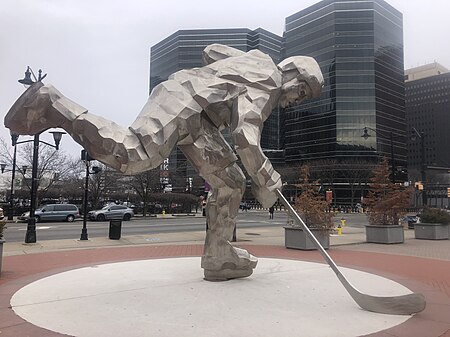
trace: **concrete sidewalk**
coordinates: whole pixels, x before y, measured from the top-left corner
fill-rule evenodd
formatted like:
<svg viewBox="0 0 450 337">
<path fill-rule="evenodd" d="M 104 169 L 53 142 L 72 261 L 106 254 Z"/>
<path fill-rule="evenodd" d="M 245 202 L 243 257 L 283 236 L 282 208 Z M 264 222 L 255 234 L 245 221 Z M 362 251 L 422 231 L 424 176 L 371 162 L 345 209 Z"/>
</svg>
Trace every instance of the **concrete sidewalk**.
<svg viewBox="0 0 450 337">
<path fill-rule="evenodd" d="M 45 240 L 30 244 L 19 242 L 5 242 L 3 255 L 6 257 L 11 256 L 63 251 L 127 247 L 163 246 L 172 245 L 202 245 L 205 241 L 205 231 L 194 231 L 190 232 L 163 233 L 144 235 L 136 235 L 122 236 L 120 240 L 112 240 L 106 237 L 95 237 L 83 242 L 77 239 L 51 240 Z M 414 235 L 414 230 L 405 229 L 405 242 L 401 244 L 386 245 L 380 244 L 366 243 L 365 228 L 344 226 L 341 236 L 332 232 L 330 239 L 331 252 L 335 250 L 345 250 L 392 254 L 426 258 L 450 261 L 450 240 L 415 240 Z M 284 229 L 281 227 L 238 228 L 236 245 L 280 246 L 284 248 Z"/>
<path fill-rule="evenodd" d="M 197 244 L 203 244 L 205 237 L 205 231 L 193 231 L 191 232 L 163 233 L 144 235 L 138 235 L 122 236 L 120 240 L 112 240 L 106 237 L 98 237 L 90 238 L 86 241 L 81 241 L 77 239 L 50 240 L 38 241 L 37 243 L 27 244 L 20 242 L 6 242 L 4 245 L 4 256 L 39 253 L 56 251 L 99 248 L 116 247 L 122 247 L 138 245 Z M 237 245 L 242 244 L 269 245 L 284 246 L 284 230 L 281 225 L 280 227 L 269 227 L 247 228 L 237 230 Z M 365 242 L 365 228 L 344 227 L 342 235 L 331 234 L 330 245 L 335 246 L 361 244 Z M 405 230 L 405 239 L 411 239 L 414 234 L 412 230 Z"/>
</svg>

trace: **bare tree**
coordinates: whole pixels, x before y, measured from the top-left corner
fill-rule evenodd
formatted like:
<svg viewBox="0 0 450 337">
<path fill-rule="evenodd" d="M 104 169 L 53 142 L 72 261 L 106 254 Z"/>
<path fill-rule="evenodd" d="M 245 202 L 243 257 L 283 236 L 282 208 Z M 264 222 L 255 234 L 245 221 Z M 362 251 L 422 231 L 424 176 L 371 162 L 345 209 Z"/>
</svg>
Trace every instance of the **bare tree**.
<svg viewBox="0 0 450 337">
<path fill-rule="evenodd" d="M 13 157 L 12 153 L 13 153 L 12 147 L 8 145 L 8 144 L 1 136 L 0 139 L 0 162 L 1 164 L 5 164 L 10 168 L 12 167 Z M 5 184 L 9 186 L 11 183 L 11 179 L 7 178 L 2 180 L 6 183 Z M 2 197 L 6 197 L 6 191 L 5 189 L 5 193 L 1 192 Z"/>
<path fill-rule="evenodd" d="M 84 161 L 81 160 L 81 158 L 75 158 L 75 166 L 73 170 L 69 172 L 51 187 L 48 192 L 48 197 L 55 197 L 62 196 L 66 200 L 81 206 L 83 201 L 84 195 L 85 183 L 86 167 Z M 91 190 L 90 185 L 89 183 L 89 190 Z M 93 165 L 98 166 L 97 163 Z M 92 161 L 91 164 L 92 167 Z"/>
<path fill-rule="evenodd" d="M 355 206 L 355 196 L 357 191 L 360 191 L 360 196 L 363 196 L 363 191 L 367 189 L 367 186 L 372 175 L 374 168 L 376 164 L 371 161 L 354 159 L 348 159 L 340 164 L 344 181 L 349 184 L 350 194 L 351 196 L 350 203 L 352 207 Z"/>
<path fill-rule="evenodd" d="M 322 159 L 324 160 L 319 160 L 308 162 L 310 169 L 311 178 L 319 180 L 324 188 L 332 191 L 334 196 L 336 196 L 336 183 L 344 183 L 348 188 L 350 196 L 350 206 L 355 206 L 358 194 L 360 197 L 364 195 L 375 164 L 374 162 L 369 160 L 349 159 L 338 160 L 334 159 Z"/>
<path fill-rule="evenodd" d="M 98 208 L 102 206 L 102 202 L 109 201 L 110 197 L 115 191 L 119 190 L 121 185 L 120 181 L 123 176 L 122 174 L 118 172 L 111 169 L 103 164 L 99 163 L 97 166 L 101 167 L 101 172 L 97 174 L 93 174 L 89 176 L 89 195 L 91 199 L 92 204 L 92 208 Z"/>
<path fill-rule="evenodd" d="M 398 225 L 400 217 L 404 214 L 409 206 L 410 198 L 412 190 L 401 185 L 393 183 L 390 178 L 390 173 L 388 164 L 388 160 L 385 158 L 374 168 L 373 176 L 370 181 L 370 191 L 365 201 L 368 208 L 368 215 L 369 223 L 375 225 Z"/>
<path fill-rule="evenodd" d="M 339 175 L 339 162 L 335 159 L 321 159 L 309 162 L 308 163 L 310 170 L 311 178 L 316 180 L 320 180 L 323 187 L 332 191 L 332 195 L 336 197 L 335 185 L 338 179 Z"/>
<path fill-rule="evenodd" d="M 324 197 L 319 191 L 320 181 L 310 181 L 310 166 L 306 164 L 301 166 L 299 169 L 300 177 L 300 182 L 297 184 L 300 194 L 296 197 L 294 207 L 299 213 L 307 226 L 313 228 L 318 228 L 328 232 L 332 230 L 334 226 L 332 220 L 334 213 L 326 212 L 327 208 L 327 203 Z"/>
<path fill-rule="evenodd" d="M 78 161 L 73 159 L 61 150 L 56 151 L 54 148 L 45 144 L 40 144 L 38 156 L 37 183 L 38 187 L 37 194 L 38 201 L 47 196 L 49 190 L 61 181 L 65 180 L 72 176 L 78 169 Z M 22 178 L 23 184 L 21 186 L 29 190 L 31 189 L 31 170 L 33 162 L 33 143 L 23 143 L 17 149 L 17 154 L 16 167 L 28 166 L 26 173 L 21 170 L 16 171 Z M 12 147 L 8 145 L 4 139 L 0 138 L 0 161 L 12 167 L 13 163 Z"/>
<path fill-rule="evenodd" d="M 138 194 L 141 199 L 143 203 L 143 216 L 146 217 L 147 213 L 148 204 L 150 200 L 150 194 L 160 191 L 160 172 L 159 167 L 151 170 L 132 176 L 127 179 L 129 186 Z"/>
</svg>

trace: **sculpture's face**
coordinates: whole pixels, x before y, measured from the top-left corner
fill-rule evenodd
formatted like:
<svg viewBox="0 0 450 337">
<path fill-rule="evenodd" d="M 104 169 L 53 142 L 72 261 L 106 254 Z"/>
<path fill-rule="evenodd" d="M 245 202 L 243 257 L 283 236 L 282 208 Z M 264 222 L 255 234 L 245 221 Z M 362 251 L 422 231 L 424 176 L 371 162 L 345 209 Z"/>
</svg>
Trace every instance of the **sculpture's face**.
<svg viewBox="0 0 450 337">
<path fill-rule="evenodd" d="M 299 81 L 296 77 L 290 81 L 284 84 L 281 89 L 281 95 L 279 101 L 281 107 L 284 108 L 301 103 L 305 99 L 311 98 L 312 94 L 309 85 L 304 81 Z"/>
</svg>

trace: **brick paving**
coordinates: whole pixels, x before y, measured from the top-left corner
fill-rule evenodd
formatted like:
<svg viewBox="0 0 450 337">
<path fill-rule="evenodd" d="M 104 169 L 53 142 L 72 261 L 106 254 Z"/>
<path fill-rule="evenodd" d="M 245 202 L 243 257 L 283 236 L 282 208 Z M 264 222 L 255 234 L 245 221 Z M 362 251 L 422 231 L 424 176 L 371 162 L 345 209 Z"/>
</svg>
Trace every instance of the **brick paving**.
<svg viewBox="0 0 450 337">
<path fill-rule="evenodd" d="M 450 337 L 450 274 L 449 241 L 432 241 L 409 240 L 402 245 L 383 245 L 361 244 L 333 247 L 329 252 L 338 265 L 377 274 L 386 277 L 404 285 L 413 291 L 423 293 L 428 301 L 426 309 L 398 326 L 368 336 L 371 337 L 416 337 Z M 21 255 L 7 256 L 3 258 L 3 269 L 0 280 L 0 337 L 43 336 L 64 336 L 32 325 L 14 314 L 9 304 L 11 296 L 23 286 L 41 278 L 64 271 L 91 265 L 113 262 L 145 259 L 190 256 L 200 256 L 203 248 L 201 244 L 154 244 L 138 246 L 114 247 L 95 249 L 69 250 Z M 317 251 L 303 251 L 287 249 L 279 245 L 264 245 L 240 244 L 257 256 L 300 260 L 324 263 L 322 258 Z"/>
</svg>

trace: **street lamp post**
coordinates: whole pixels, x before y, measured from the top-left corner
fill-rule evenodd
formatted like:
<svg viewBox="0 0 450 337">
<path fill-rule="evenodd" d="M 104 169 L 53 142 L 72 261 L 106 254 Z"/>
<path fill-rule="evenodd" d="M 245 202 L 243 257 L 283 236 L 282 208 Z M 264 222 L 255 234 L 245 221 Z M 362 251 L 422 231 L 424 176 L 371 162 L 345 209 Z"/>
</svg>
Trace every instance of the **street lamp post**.
<svg viewBox="0 0 450 337">
<path fill-rule="evenodd" d="M 35 217 L 36 201 L 38 182 L 37 174 L 38 168 L 38 160 L 39 144 L 43 143 L 49 146 L 53 147 L 58 151 L 61 139 L 64 132 L 58 132 L 54 131 L 56 132 L 52 132 L 55 145 L 53 145 L 39 139 L 40 133 L 34 135 L 33 142 L 32 174 L 31 189 L 31 196 L 30 213 L 28 221 L 26 234 L 25 239 L 25 243 L 36 243 L 36 221 Z M 18 80 L 18 82 L 26 86 L 32 85 L 33 83 L 38 82 L 44 79 L 48 75 L 46 74 L 42 75 L 42 71 L 43 70 L 39 69 L 37 79 L 30 66 L 28 66 L 23 79 Z M 31 141 L 32 140 L 20 142 L 22 143 Z M 34 80 L 30 77 L 33 76 Z"/>
<path fill-rule="evenodd" d="M 17 140 L 19 136 L 14 134 L 11 134 L 12 144 L 14 148 L 13 152 L 13 156 L 12 171 L 11 169 L 12 175 L 11 181 L 10 196 L 10 209 L 8 213 L 8 220 L 13 220 L 14 210 L 14 186 L 15 174 L 16 164 L 17 144 Z M 2 165 L 1 169 L 2 173 L 5 171 L 5 167 L 2 163 Z"/>
<path fill-rule="evenodd" d="M 23 142 L 18 142 L 18 140 L 19 136 L 15 134 L 11 134 L 12 145 L 14 146 L 13 155 L 12 169 L 6 169 L 6 164 L 2 163 L 0 165 L 2 175 L 5 171 L 8 172 L 8 171 L 12 172 L 11 180 L 10 195 L 10 209 L 8 213 L 8 220 L 13 220 L 14 212 L 14 196 L 15 198 L 14 191 L 14 186 L 16 167 L 17 145 Z M 27 167 L 27 166 L 23 165 L 22 168 L 22 172 L 24 176 L 26 171 Z"/>
<path fill-rule="evenodd" d="M 11 179 L 10 198 L 10 211 L 8 215 L 8 220 L 13 220 L 14 212 L 14 188 L 15 172 L 16 164 L 17 144 L 17 140 L 19 136 L 15 134 L 11 134 L 12 146 L 13 144 L 14 149 L 13 154 L 12 175 Z"/>
<path fill-rule="evenodd" d="M 32 174 L 31 183 L 31 197 L 30 211 L 25 239 L 25 243 L 36 243 L 36 221 L 35 214 L 37 197 L 38 177 L 37 179 L 38 164 L 38 160 L 39 144 L 43 143 L 54 148 L 59 151 L 59 146 L 62 136 L 64 132 L 56 132 L 49 132 L 53 134 L 55 145 L 53 145 L 39 139 L 40 133 L 34 135 L 33 142 Z M 24 143 L 29 141 L 23 141 Z"/>
<path fill-rule="evenodd" d="M 421 177 L 423 189 L 422 190 L 422 204 L 424 208 L 427 204 L 427 195 L 425 185 L 426 177 L 426 173 L 425 152 L 425 132 L 420 132 L 415 128 L 413 126 L 412 131 L 412 135 L 411 140 L 415 140 L 417 136 L 420 140 L 421 144 L 421 163 L 420 167 Z"/>
<path fill-rule="evenodd" d="M 102 168 L 95 166 L 92 167 L 92 172 L 89 171 L 90 162 L 92 159 L 86 150 L 82 150 L 81 153 L 81 159 L 85 162 L 86 168 L 85 187 L 84 191 L 83 210 L 83 225 L 80 240 L 88 240 L 87 223 L 87 208 L 89 176 L 91 174 L 96 174 L 100 172 Z"/>
<path fill-rule="evenodd" d="M 368 132 L 368 130 L 372 130 L 378 136 L 385 139 L 389 139 L 390 143 L 391 166 L 392 182 L 395 183 L 395 172 L 396 168 L 395 165 L 394 150 L 393 139 L 393 135 L 392 130 L 389 134 L 389 138 L 386 137 L 379 134 L 379 133 L 380 132 L 375 129 L 368 127 L 364 127 L 362 137 L 366 140 L 371 136 Z"/>
<path fill-rule="evenodd" d="M 25 239 L 25 243 L 36 243 L 36 226 L 35 211 L 36 205 L 37 183 L 38 156 L 39 146 L 39 134 L 35 134 L 33 141 L 33 154 L 32 167 L 31 190 L 30 202 L 31 201 L 30 207 L 30 211 Z"/>
<path fill-rule="evenodd" d="M 42 71 L 40 68 L 38 72 L 38 77 L 37 79 L 31 67 L 27 66 L 27 69 L 25 73 L 25 77 L 22 79 L 20 79 L 17 81 L 25 86 L 29 86 L 36 82 L 39 82 L 43 80 L 47 75 L 47 74 L 42 75 Z M 33 76 L 34 80 L 31 78 L 31 74 Z"/>
</svg>

